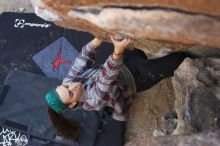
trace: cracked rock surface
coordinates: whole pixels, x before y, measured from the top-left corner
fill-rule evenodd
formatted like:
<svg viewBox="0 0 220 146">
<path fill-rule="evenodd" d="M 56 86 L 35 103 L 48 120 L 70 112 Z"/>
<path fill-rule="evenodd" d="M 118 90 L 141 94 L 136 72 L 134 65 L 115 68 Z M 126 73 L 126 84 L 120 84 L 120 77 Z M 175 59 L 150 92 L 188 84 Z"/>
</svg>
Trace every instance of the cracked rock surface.
<svg viewBox="0 0 220 146">
<path fill-rule="evenodd" d="M 193 60 L 186 58 L 183 62 L 178 68 L 175 72 L 172 80 L 176 98 L 175 101 L 175 109 L 177 113 L 178 121 L 177 127 L 173 133 L 174 134 L 184 134 L 194 132 L 199 132 L 203 130 L 209 130 L 218 129 L 220 125 L 219 123 L 220 119 L 220 76 L 220 59 L 216 58 L 198 59 Z"/>
</svg>

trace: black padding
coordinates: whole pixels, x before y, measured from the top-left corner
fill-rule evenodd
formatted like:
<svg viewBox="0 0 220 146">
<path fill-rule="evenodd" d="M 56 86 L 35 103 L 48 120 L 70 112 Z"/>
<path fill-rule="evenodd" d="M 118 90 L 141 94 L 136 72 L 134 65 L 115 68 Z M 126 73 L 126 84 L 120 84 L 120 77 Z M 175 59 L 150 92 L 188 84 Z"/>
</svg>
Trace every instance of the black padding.
<svg viewBox="0 0 220 146">
<path fill-rule="evenodd" d="M 11 121 L 7 120 L 6 119 L 3 123 L 3 126 L 9 127 L 15 129 L 20 130 L 18 131 L 28 132 L 28 127 L 29 126 L 25 125 Z"/>
<path fill-rule="evenodd" d="M 21 132 L 26 132 L 33 136 L 30 137 L 29 145 L 52 145 L 56 143 L 50 144 L 54 141 L 49 141 L 47 140 L 55 137 L 55 133 L 51 125 L 47 112 L 47 106 L 43 98 L 46 92 L 60 83 L 59 81 L 45 77 L 40 68 L 36 65 L 32 59 L 33 56 L 59 38 L 64 36 L 79 52 L 83 46 L 91 40 L 94 36 L 88 33 L 79 31 L 61 28 L 50 22 L 45 21 L 33 14 L 10 13 L 2 13 L 0 17 L 0 55 L 1 53 L 0 62 L 0 85 L 4 83 L 9 86 L 8 94 L 6 88 L 0 88 L 0 107 L 0 120 L 1 124 L 5 124 L 6 127 L 17 129 Z M 83 121 L 81 123 L 83 128 L 80 140 L 81 145 L 91 146 L 97 141 L 99 141 L 98 130 L 99 132 L 101 118 L 97 112 L 81 111 L 82 112 L 70 113 L 83 116 L 75 119 Z M 96 55 L 96 64 L 102 64 L 113 50 L 113 45 L 108 43 L 103 43 Z M 16 19 L 23 19 L 28 23 L 52 24 L 49 28 L 32 27 L 26 26 L 22 28 L 19 27 L 15 27 Z M 19 70 L 15 71 L 8 72 L 11 70 Z M 113 131 L 117 133 L 121 131 Z M 1 135 L 0 136 L 0 144 L 1 142 Z M 29 71 L 27 72 L 21 72 L 23 71 Z M 38 75 L 31 73 L 37 73 Z M 6 131 L 10 133 L 12 131 Z M 109 144 L 109 141 L 105 142 Z M 115 141 L 120 143 L 119 141 Z"/>
<path fill-rule="evenodd" d="M 38 17 L 34 14 L 22 13 L 14 13 L 6 12 L 1 14 L 0 19 L 0 55 L 1 53 L 0 62 L 0 84 L 2 84 L 9 71 L 12 69 L 22 70 L 30 72 L 38 73 L 43 75 L 43 73 L 34 62 L 31 57 L 52 42 L 58 38 L 63 35 L 64 29 L 55 25 L 51 22 L 48 22 Z M 25 20 L 26 23 L 47 24 L 50 24 L 50 27 L 47 28 L 43 27 L 38 27 L 24 26 L 23 28 L 19 27 L 14 26 L 19 23 L 15 20 Z"/>
<path fill-rule="evenodd" d="M 60 83 L 57 80 L 51 79 L 38 75 L 26 72 L 18 71 L 10 71 L 3 85 L 9 86 L 8 92 L 3 102 L 0 106 L 0 120 L 3 126 L 18 130 L 22 132 L 26 132 L 31 135 L 48 139 L 52 139 L 55 137 L 55 133 L 51 125 L 50 120 L 48 116 L 47 111 L 48 106 L 44 99 L 44 95 L 51 89 L 55 87 Z M 24 131 L 25 126 L 28 128 Z"/>
<path fill-rule="evenodd" d="M 48 78 L 43 76 L 21 71 L 10 71 L 4 83 L 9 89 L 2 104 L 0 106 L 0 121 L 2 126 L 15 130 L 19 132 L 24 133 L 30 136 L 29 140 L 27 145 L 50 145 L 57 144 L 53 142 L 76 146 L 78 145 L 83 146 L 91 146 L 95 145 L 99 146 L 104 145 L 109 146 L 107 145 L 121 146 L 123 142 L 123 125 L 121 122 L 114 120 L 109 116 L 103 113 L 103 111 L 94 111 L 76 110 L 68 109 L 64 110 L 63 114 L 68 118 L 73 119 L 79 122 L 82 128 L 80 137 L 79 144 L 74 141 L 69 142 L 63 141 L 56 141 L 56 135 L 49 118 L 47 111 L 48 106 L 44 99 L 44 95 L 51 89 L 56 87 L 60 82 L 56 80 Z M 1 135 L 0 136 L 0 143 L 1 141 Z"/>
<path fill-rule="evenodd" d="M 114 119 L 109 116 L 108 116 L 103 119 L 102 120 L 102 127 L 98 136 L 98 140 L 96 142 L 95 146 L 122 146 L 124 141 L 123 142 L 124 136 L 123 138 L 124 134 L 125 122 L 119 121 L 118 121 Z"/>
<path fill-rule="evenodd" d="M 81 51 L 81 48 L 93 38 L 94 36 L 86 32 L 84 32 L 62 28 L 57 26 L 51 22 L 46 21 L 37 16 L 33 13 L 17 13 L 5 12 L 0 15 L 0 55 L 1 53 L 0 62 L 0 84 L 2 84 L 9 71 L 9 70 L 13 69 L 26 71 L 39 74 L 44 75 L 40 68 L 34 62 L 32 59 L 33 56 L 39 52 L 59 38 L 63 37 L 73 46 L 79 51 Z M 97 53 L 96 58 L 96 63 L 103 63 L 112 51 L 113 49 L 113 45 L 108 43 L 103 43 Z M 37 27 L 25 26 L 21 29 L 22 24 L 18 25 L 17 19 L 21 20 L 25 20 L 26 23 L 45 24 L 51 25 L 47 28 L 43 27 Z M 15 27 L 15 25 L 18 26 L 20 27 Z"/>
<path fill-rule="evenodd" d="M 9 88 L 9 87 L 5 85 L 1 85 L 3 86 L 0 86 L 0 106 L 4 100 Z"/>
</svg>

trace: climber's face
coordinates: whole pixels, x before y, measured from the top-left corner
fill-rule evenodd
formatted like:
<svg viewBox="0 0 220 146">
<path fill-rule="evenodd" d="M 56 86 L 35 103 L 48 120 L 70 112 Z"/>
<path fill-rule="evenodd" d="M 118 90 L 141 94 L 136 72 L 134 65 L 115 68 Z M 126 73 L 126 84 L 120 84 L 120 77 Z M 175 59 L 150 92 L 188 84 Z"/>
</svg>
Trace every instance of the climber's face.
<svg viewBox="0 0 220 146">
<path fill-rule="evenodd" d="M 66 83 L 61 85 L 56 88 L 56 91 L 64 104 L 65 104 L 69 107 L 71 108 L 75 107 L 78 101 L 79 100 L 84 89 L 82 84 L 78 82 L 72 82 L 70 83 Z"/>
</svg>

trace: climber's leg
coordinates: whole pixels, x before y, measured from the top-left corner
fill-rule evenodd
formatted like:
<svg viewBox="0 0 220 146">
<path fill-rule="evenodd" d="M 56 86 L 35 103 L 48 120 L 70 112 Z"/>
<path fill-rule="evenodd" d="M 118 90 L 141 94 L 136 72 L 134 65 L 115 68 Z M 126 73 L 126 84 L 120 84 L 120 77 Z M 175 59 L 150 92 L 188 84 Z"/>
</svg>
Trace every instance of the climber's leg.
<svg viewBox="0 0 220 146">
<path fill-rule="evenodd" d="M 138 92 L 142 91 L 151 87 L 157 83 L 161 80 L 167 77 L 172 76 L 174 72 L 186 57 L 193 57 L 190 54 L 183 52 L 172 53 L 166 56 L 160 58 L 154 59 L 149 60 L 144 57 L 143 56 L 143 52 L 142 54 L 140 49 L 140 51 L 135 50 L 137 51 L 127 54 L 125 54 L 124 58 L 124 62 L 125 64 L 131 72 L 134 78 L 136 83 L 137 91 Z"/>
</svg>

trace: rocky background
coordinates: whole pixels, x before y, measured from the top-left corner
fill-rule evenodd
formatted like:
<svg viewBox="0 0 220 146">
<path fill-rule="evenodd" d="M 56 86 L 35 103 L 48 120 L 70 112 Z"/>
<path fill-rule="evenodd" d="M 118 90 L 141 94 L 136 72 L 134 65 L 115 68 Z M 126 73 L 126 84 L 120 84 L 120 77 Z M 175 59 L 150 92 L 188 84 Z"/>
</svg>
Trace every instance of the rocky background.
<svg viewBox="0 0 220 146">
<path fill-rule="evenodd" d="M 26 0 L 0 0 L 0 12 L 6 11 L 25 12 L 34 12 L 41 17 L 47 20 L 52 21 L 58 25 L 65 27 L 79 30 L 89 32 L 105 41 L 109 41 L 109 34 L 116 35 L 119 40 L 125 37 L 133 37 L 136 41 L 133 46 L 144 50 L 149 57 L 160 57 L 168 52 L 179 51 L 189 51 L 200 56 L 200 58 L 194 59 L 186 58 L 175 72 L 173 77 L 167 78 L 161 81 L 151 88 L 143 92 L 137 94 L 130 109 L 130 115 L 126 125 L 125 138 L 125 146 L 145 146 L 159 145 L 174 146 L 178 145 L 189 146 L 215 146 L 220 145 L 220 134 L 219 130 L 220 122 L 220 57 L 220 8 L 220 2 L 217 0 L 187 0 L 183 1 L 173 0 L 111 0 L 103 0 L 99 1 L 95 0 L 82 0 L 78 1 L 68 0 L 31 0 L 33 6 Z"/>
</svg>

